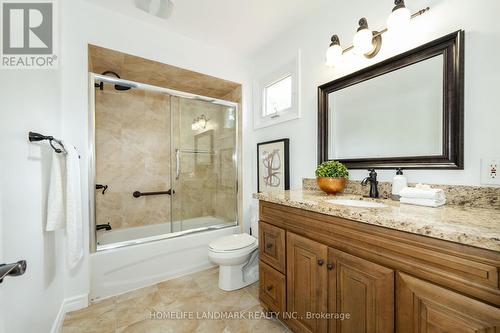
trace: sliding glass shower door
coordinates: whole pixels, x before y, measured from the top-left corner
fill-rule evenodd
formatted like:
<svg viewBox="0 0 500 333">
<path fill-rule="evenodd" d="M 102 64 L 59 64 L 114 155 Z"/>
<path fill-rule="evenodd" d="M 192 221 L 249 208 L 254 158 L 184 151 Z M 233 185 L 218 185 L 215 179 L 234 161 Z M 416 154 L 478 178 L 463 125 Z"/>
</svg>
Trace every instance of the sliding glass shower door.
<svg viewBox="0 0 500 333">
<path fill-rule="evenodd" d="M 173 186 L 175 193 L 172 197 L 172 231 L 176 232 L 204 228 L 215 228 L 236 223 L 237 199 L 236 135 L 236 108 L 208 102 L 202 100 L 177 97 L 172 97 L 171 103 L 172 117 L 172 140 L 173 146 L 172 171 Z"/>
<path fill-rule="evenodd" d="M 94 90 L 94 130 L 93 145 L 95 153 L 94 160 L 94 204 L 96 249 L 101 250 L 178 236 L 187 232 L 213 229 L 237 224 L 237 111 L 233 103 L 199 97 L 187 94 L 183 97 L 165 89 L 122 80 L 106 81 L 97 81 Z"/>
<path fill-rule="evenodd" d="M 150 237 L 171 232 L 171 198 L 165 192 L 171 189 L 171 124 L 170 95 L 141 89 L 120 90 L 111 84 L 103 84 L 95 88 L 95 214 L 97 243 L 102 246 L 110 244 L 126 242 L 131 240 Z"/>
</svg>

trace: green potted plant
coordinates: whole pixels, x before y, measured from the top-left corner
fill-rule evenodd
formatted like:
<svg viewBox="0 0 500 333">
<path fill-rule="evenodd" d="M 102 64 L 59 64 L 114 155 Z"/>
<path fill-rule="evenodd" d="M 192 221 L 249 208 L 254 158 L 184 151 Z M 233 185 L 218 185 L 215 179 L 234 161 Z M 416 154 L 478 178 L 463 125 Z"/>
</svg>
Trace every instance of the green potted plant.
<svg viewBox="0 0 500 333">
<path fill-rule="evenodd" d="M 320 189 L 329 194 L 335 194 L 343 191 L 347 182 L 349 174 L 346 166 L 340 162 L 336 161 L 327 161 L 317 166 L 315 173 L 317 178 L 317 183 Z"/>
</svg>

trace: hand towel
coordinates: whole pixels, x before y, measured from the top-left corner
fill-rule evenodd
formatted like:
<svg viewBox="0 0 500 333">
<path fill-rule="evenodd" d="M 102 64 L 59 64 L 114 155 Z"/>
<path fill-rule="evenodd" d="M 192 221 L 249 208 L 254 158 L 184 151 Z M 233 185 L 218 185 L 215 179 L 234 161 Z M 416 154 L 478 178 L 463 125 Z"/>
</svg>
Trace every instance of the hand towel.
<svg viewBox="0 0 500 333">
<path fill-rule="evenodd" d="M 446 204 L 446 199 L 436 199 L 438 200 L 432 199 L 425 199 L 413 198 L 401 197 L 400 200 L 401 203 L 415 205 L 433 207 L 437 207 L 442 206 Z"/>
<path fill-rule="evenodd" d="M 63 174 L 61 164 L 64 157 L 54 151 L 52 158 L 51 172 L 50 177 L 49 189 L 47 205 L 47 212 L 46 231 L 54 231 L 63 228 L 65 225 L 65 209 L 63 179 Z"/>
<path fill-rule="evenodd" d="M 66 217 L 67 259 L 68 268 L 72 269 L 75 268 L 80 260 L 83 256 L 83 223 L 81 201 L 81 184 L 80 173 L 79 156 L 78 152 L 74 146 L 67 142 L 63 142 L 66 152 Z"/>
<path fill-rule="evenodd" d="M 401 190 L 399 194 L 401 197 L 410 198 L 426 199 L 439 200 L 445 200 L 445 194 L 443 190 L 441 189 L 434 189 L 430 188 L 426 189 L 422 188 L 417 188 L 407 187 L 402 190 Z"/>
</svg>

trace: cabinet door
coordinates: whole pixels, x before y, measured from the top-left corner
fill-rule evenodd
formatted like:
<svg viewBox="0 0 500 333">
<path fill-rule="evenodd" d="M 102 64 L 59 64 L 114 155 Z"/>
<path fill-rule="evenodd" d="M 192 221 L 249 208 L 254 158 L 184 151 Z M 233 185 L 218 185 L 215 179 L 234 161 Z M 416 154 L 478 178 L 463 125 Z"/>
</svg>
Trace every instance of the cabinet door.
<svg viewBox="0 0 500 333">
<path fill-rule="evenodd" d="M 414 332 L 451 332 L 455 333 L 490 332 L 500 332 L 500 309 L 486 304 L 444 288 L 399 272 L 396 279 L 396 331 L 401 333 Z"/>
<path fill-rule="evenodd" d="M 328 304 L 330 313 L 339 313 L 350 314 L 350 318 L 343 320 L 329 320 L 329 333 L 390 332 L 394 332 L 394 271 L 390 269 L 340 251 L 330 248 L 328 256 L 329 286 Z"/>
<path fill-rule="evenodd" d="M 291 233 L 287 233 L 287 313 L 296 313 L 296 318 L 287 319 L 288 324 L 294 331 L 301 332 L 327 332 L 327 321 L 312 317 L 311 314 L 315 315 L 327 312 L 327 270 L 326 265 L 328 250 L 327 246 L 303 237 Z"/>
</svg>

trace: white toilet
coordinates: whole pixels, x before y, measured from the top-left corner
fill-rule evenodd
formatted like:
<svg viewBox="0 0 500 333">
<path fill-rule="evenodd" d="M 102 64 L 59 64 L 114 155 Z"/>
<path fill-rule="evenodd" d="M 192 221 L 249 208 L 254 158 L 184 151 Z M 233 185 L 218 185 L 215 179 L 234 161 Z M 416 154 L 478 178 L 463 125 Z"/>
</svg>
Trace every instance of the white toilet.
<svg viewBox="0 0 500 333">
<path fill-rule="evenodd" d="M 219 288 L 226 291 L 230 291 L 242 288 L 255 282 L 258 280 L 258 242 L 257 238 L 245 233 L 226 236 L 216 240 L 209 244 L 209 249 L 208 254 L 211 261 L 219 265 Z M 257 236 L 257 227 L 253 225 L 252 229 Z"/>
</svg>

